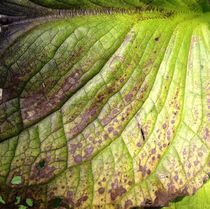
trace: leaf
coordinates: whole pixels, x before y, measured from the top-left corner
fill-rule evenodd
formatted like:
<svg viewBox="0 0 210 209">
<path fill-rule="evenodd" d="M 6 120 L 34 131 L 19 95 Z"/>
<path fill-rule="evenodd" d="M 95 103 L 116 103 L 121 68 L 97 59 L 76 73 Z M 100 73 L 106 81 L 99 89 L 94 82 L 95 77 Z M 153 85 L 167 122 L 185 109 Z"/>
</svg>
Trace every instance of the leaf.
<svg viewBox="0 0 210 209">
<path fill-rule="evenodd" d="M 33 206 L 33 200 L 31 198 L 27 198 L 26 200 L 26 204 L 31 207 Z"/>
<path fill-rule="evenodd" d="M 194 0 L 190 1 L 186 0 L 181 1 L 177 0 L 172 1 L 168 0 L 128 0 L 123 1 L 119 0 L 66 0 L 62 1 L 56 0 L 52 0 L 48 1 L 44 0 L 30 0 L 32 1 L 24 0 L 15 0 L 11 1 L 5 0 L 7 1 L 1 2 L 2 6 L 0 11 L 4 12 L 7 11 L 6 7 L 11 7 L 12 9 L 16 7 L 14 6 L 20 5 L 25 7 L 29 9 L 30 8 L 40 9 L 41 8 L 36 5 L 41 5 L 47 7 L 57 9 L 70 9 L 75 8 L 79 9 L 82 8 L 91 9 L 118 8 L 129 9 L 138 8 L 142 9 L 143 8 L 147 9 L 152 8 L 160 8 L 178 10 L 182 10 L 189 11 L 190 9 L 197 10 L 207 10 L 210 8 L 208 0 Z M 26 8 L 23 12 L 27 12 Z M 17 12 L 17 7 L 15 11 Z M 35 4 L 31 3 L 34 2 Z"/>
<path fill-rule="evenodd" d="M 18 209 L 27 209 L 27 206 L 21 205 L 19 205 Z"/>
<path fill-rule="evenodd" d="M 21 201 L 21 197 L 20 196 L 16 196 L 16 200 L 15 205 L 19 205 Z"/>
<path fill-rule="evenodd" d="M 16 185 L 18 185 L 22 183 L 22 177 L 20 176 L 14 176 L 11 181 L 11 184 Z"/>
<path fill-rule="evenodd" d="M 37 209 L 59 207 L 81 209 L 85 208 L 92 209 L 128 209 L 134 207 L 160 207 L 165 206 L 174 199 L 195 193 L 209 177 L 210 169 L 210 117 L 210 40 L 209 1 L 144 1 L 66 1 L 35 1 L 39 6 L 29 1 L 3 1 L 0 11 L 8 15 L 15 11 L 14 15 L 19 15 L 18 23 L 8 19 L 8 26 L 3 27 L 1 42 L 0 76 L 0 86 L 2 93 L 0 104 L 0 194 L 7 195 L 10 202 L 14 198 L 14 194 L 32 198 Z M 19 177 L 19 184 L 14 184 L 14 177 Z M 88 10 L 81 9 L 67 10 L 79 6 Z M 110 10 L 106 7 L 117 7 Z M 56 9 L 65 8 L 65 11 Z M 33 15 L 28 11 L 34 11 Z"/>
<path fill-rule="evenodd" d="M 171 203 L 169 207 L 163 208 L 166 209 L 208 209 L 210 204 L 209 196 L 210 188 L 210 181 L 207 182 L 207 183 L 192 196 L 187 197 L 183 198 L 183 200 L 179 202 Z"/>
<path fill-rule="evenodd" d="M 0 204 L 6 204 L 6 203 L 3 198 L 4 197 L 0 196 Z"/>
</svg>

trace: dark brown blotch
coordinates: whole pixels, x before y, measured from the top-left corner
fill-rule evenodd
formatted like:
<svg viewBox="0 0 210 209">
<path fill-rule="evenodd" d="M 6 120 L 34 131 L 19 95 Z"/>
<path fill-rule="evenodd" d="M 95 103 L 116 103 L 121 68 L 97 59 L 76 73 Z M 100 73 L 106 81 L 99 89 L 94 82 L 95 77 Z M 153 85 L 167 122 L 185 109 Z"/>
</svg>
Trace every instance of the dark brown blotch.
<svg viewBox="0 0 210 209">
<path fill-rule="evenodd" d="M 50 158 L 49 156 L 44 159 L 43 159 L 37 163 L 35 165 L 32 169 L 30 179 L 34 181 L 38 181 L 38 182 L 43 180 L 45 179 L 49 179 L 53 177 L 56 169 L 55 167 L 50 165 Z"/>
<path fill-rule="evenodd" d="M 88 196 L 86 195 L 83 196 L 79 199 L 78 200 L 75 205 L 77 206 L 75 207 L 79 207 L 82 206 L 83 203 L 88 200 Z"/>
<path fill-rule="evenodd" d="M 113 183 L 111 185 L 111 189 L 109 190 L 110 196 L 112 201 L 114 201 L 118 198 L 116 197 L 119 197 L 126 193 L 127 190 L 121 185 L 120 186 L 117 179 L 115 179 Z"/>
<path fill-rule="evenodd" d="M 126 200 L 125 203 L 124 209 L 129 209 L 132 205 L 133 207 L 133 203 L 132 200 Z"/>
<path fill-rule="evenodd" d="M 160 37 L 157 37 L 154 39 L 157 43 L 159 41 Z"/>
<path fill-rule="evenodd" d="M 105 192 L 105 188 L 102 187 L 98 189 L 98 193 L 101 194 L 103 194 Z"/>
</svg>

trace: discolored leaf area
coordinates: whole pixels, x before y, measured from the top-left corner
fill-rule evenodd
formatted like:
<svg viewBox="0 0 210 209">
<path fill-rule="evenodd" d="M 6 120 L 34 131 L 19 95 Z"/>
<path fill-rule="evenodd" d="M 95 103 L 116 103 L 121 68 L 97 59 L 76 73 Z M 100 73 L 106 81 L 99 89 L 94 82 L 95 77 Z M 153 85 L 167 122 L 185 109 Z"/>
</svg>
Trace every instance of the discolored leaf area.
<svg viewBox="0 0 210 209">
<path fill-rule="evenodd" d="M 176 201 L 172 203 L 171 203 L 169 207 L 165 207 L 164 209 L 199 209 L 208 209 L 210 204 L 209 198 L 210 186 L 210 182 L 208 181 L 202 188 L 198 190 L 194 196 L 186 197 L 180 200 Z"/>
<path fill-rule="evenodd" d="M 130 209 L 136 207 L 167 207 L 175 209 L 189 208 L 200 209 L 200 204 L 191 204 L 202 200 L 206 208 L 210 206 L 204 191 L 209 188 L 209 181 L 202 187 L 209 177 L 210 171 L 210 23 L 210 6 L 207 0 L 194 1 L 140 0 L 108 1 L 98 0 L 67 0 L 63 1 L 53 0 L 20 0 L 7 0 L 0 3 L 2 30 L 0 37 L 0 184 L 0 195 L 13 209 L 16 196 L 20 196 L 23 201 L 31 200 L 32 208 L 41 209 L 50 208 L 100 209 Z M 168 206 L 169 202 L 196 193 L 193 197 L 187 197 Z M 9 208 L 3 204 L 2 208 Z"/>
</svg>

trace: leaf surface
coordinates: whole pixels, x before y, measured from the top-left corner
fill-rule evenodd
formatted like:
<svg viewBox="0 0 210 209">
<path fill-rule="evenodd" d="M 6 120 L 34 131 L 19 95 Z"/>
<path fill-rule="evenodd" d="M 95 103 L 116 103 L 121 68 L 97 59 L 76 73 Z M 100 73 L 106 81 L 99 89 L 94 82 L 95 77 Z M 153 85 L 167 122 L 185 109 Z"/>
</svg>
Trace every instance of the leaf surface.
<svg viewBox="0 0 210 209">
<path fill-rule="evenodd" d="M 182 200 L 172 203 L 171 203 L 169 207 L 165 207 L 164 209 L 208 209 L 210 204 L 209 199 L 210 185 L 209 180 L 202 188 L 197 191 L 195 195 L 183 198 Z"/>
<path fill-rule="evenodd" d="M 36 209 L 57 207 L 86 209 L 117 209 L 121 208 L 165 206 L 177 197 L 194 194 L 208 178 L 210 171 L 210 64 L 210 28 L 208 8 L 206 1 L 154 1 L 149 4 L 149 1 L 65 1 L 65 6 L 58 1 L 34 1 L 38 4 L 56 8 L 85 7 L 90 9 L 77 14 L 68 14 L 68 10 L 59 15 L 55 15 L 55 10 L 42 7 L 26 1 L 17 2 L 14 0 L 3 3 L 11 5 L 3 12 L 8 15 L 15 3 L 19 5 L 19 11 L 26 13 L 21 7 L 28 5 L 26 11 L 39 9 L 47 13 L 42 17 L 19 21 L 19 26 L 13 23 L 9 25 L 9 32 L 3 32 L 0 66 L 0 86 L 2 94 L 0 102 L 0 195 L 12 202 L 16 194 L 32 199 Z M 16 175 L 21 179 L 20 184 L 16 185 L 12 183 Z M 156 8 L 165 8 L 160 11 L 149 11 L 150 4 Z M 129 8 L 129 10 L 103 9 L 114 6 L 120 8 Z M 130 10 L 130 9 L 143 6 L 145 11 Z M 95 10 L 99 5 L 102 10 Z"/>
</svg>

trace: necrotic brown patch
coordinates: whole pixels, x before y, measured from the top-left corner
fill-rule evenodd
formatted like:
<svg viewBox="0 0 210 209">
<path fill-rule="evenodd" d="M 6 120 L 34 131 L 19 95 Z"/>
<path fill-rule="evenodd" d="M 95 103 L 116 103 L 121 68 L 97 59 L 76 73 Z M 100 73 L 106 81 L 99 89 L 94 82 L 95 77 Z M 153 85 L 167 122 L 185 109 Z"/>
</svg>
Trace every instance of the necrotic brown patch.
<svg viewBox="0 0 210 209">
<path fill-rule="evenodd" d="M 122 196 L 125 192 L 126 193 L 127 190 L 121 185 L 120 186 L 117 179 L 115 179 L 114 183 L 111 184 L 111 190 L 109 190 L 110 196 L 112 201 L 115 201 L 117 198 L 118 197 Z"/>
<path fill-rule="evenodd" d="M 53 166 L 51 166 L 49 165 L 50 159 L 50 157 L 46 157 L 46 158 L 35 164 L 35 165 L 32 169 L 30 179 L 33 181 L 40 181 L 45 179 L 49 179 L 53 177 L 54 175 L 54 171 L 57 169 Z"/>
</svg>

